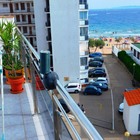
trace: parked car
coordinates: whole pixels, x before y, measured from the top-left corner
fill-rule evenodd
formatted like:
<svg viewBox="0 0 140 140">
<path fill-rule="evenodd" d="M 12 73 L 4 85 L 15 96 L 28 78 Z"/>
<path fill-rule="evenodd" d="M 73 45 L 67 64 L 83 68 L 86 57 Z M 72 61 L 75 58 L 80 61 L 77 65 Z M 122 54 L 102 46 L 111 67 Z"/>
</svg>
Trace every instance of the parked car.
<svg viewBox="0 0 140 140">
<path fill-rule="evenodd" d="M 102 67 L 103 63 L 99 61 L 91 61 L 93 60 L 89 61 L 89 66 L 92 67 Z"/>
<path fill-rule="evenodd" d="M 90 60 L 99 61 L 103 63 L 104 61 L 103 57 L 101 56 L 95 56 L 97 57 L 90 58 Z"/>
<path fill-rule="evenodd" d="M 107 84 L 108 86 L 108 79 L 105 77 L 98 77 L 98 78 L 90 80 L 90 83 L 94 82 L 103 83 Z"/>
<path fill-rule="evenodd" d="M 106 77 L 106 73 L 104 71 L 100 70 L 96 70 L 88 72 L 88 76 L 91 77 Z"/>
<path fill-rule="evenodd" d="M 89 57 L 98 57 L 96 56 L 101 57 L 102 55 L 102 53 L 98 52 L 94 52 L 94 53 L 89 54 Z"/>
<path fill-rule="evenodd" d="M 96 68 L 92 68 L 87 71 L 90 72 L 91 72 L 95 70 L 101 70 L 105 72 L 105 68 L 101 67 L 94 67 Z"/>
<path fill-rule="evenodd" d="M 108 89 L 108 85 L 104 83 L 92 82 L 94 83 L 89 84 L 94 86 L 98 88 L 99 88 L 103 91 L 109 90 Z"/>
<path fill-rule="evenodd" d="M 119 106 L 119 110 L 118 108 L 119 113 L 121 113 L 122 115 L 124 108 L 124 102 L 122 102 Z"/>
<path fill-rule="evenodd" d="M 92 85 L 88 85 L 88 87 L 87 85 L 83 92 L 84 95 L 90 94 L 93 95 L 101 95 L 102 93 L 101 89 L 96 87 Z"/>
<path fill-rule="evenodd" d="M 70 92 L 69 93 L 73 92 L 77 93 L 81 91 L 82 87 L 80 83 L 71 83 L 73 82 L 69 83 L 63 87 L 68 91 L 66 92 Z"/>
</svg>

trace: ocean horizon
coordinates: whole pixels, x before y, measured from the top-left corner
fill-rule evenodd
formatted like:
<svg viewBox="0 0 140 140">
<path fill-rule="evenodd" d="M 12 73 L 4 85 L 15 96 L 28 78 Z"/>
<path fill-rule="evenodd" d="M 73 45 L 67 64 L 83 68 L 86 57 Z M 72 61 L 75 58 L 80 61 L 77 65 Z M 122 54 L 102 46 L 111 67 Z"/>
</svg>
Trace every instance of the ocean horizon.
<svg viewBox="0 0 140 140">
<path fill-rule="evenodd" d="M 134 8 L 136 7 L 133 7 L 129 8 L 123 8 L 105 9 L 93 9 L 95 10 L 90 9 L 89 12 L 89 37 L 101 37 L 99 36 L 108 37 L 127 37 L 136 36 L 140 36 L 140 17 L 139 19 L 140 12 L 140 7 Z"/>
</svg>

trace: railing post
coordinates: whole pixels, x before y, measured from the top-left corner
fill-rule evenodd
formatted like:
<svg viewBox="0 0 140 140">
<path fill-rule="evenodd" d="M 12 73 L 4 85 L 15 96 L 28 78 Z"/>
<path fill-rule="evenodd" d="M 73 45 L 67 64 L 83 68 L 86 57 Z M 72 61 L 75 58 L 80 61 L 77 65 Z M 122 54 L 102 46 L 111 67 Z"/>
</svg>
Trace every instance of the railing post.
<svg viewBox="0 0 140 140">
<path fill-rule="evenodd" d="M 55 140 L 60 140 L 59 136 L 61 128 L 61 122 L 60 122 L 58 108 L 56 106 L 55 102 L 53 98 L 53 96 L 52 94 L 53 107 L 53 111 L 54 125 L 54 134 Z M 54 90 L 53 94 L 54 94 L 57 96 L 56 92 L 58 91 Z"/>
<path fill-rule="evenodd" d="M 31 76 L 31 80 L 33 92 L 33 96 L 34 110 L 34 114 L 38 113 L 37 101 L 36 92 L 36 82 L 35 84 L 36 81 L 35 76 L 35 72 L 33 64 L 31 61 L 31 60 L 30 58 L 30 62 Z"/>
<path fill-rule="evenodd" d="M 26 61 L 26 55 L 25 48 L 23 46 L 24 46 L 24 42 L 22 40 L 21 45 L 22 47 L 21 52 L 22 59 L 24 63 L 24 68 L 25 74 L 25 78 L 27 81 L 27 68 L 26 63 L 27 59 Z"/>
</svg>

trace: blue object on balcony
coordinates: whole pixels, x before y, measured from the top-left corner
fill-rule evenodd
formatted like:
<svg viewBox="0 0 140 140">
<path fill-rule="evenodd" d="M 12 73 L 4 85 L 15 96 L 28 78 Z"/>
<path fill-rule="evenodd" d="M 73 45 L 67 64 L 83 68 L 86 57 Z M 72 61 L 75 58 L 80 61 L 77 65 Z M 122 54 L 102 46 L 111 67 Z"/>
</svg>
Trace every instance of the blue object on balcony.
<svg viewBox="0 0 140 140">
<path fill-rule="evenodd" d="M 43 82 L 45 86 L 48 90 L 51 90 L 56 89 L 56 80 L 59 79 L 57 74 L 54 72 L 50 72 L 46 74 L 45 74 L 43 78 Z"/>
<path fill-rule="evenodd" d="M 50 71 L 50 52 L 48 51 L 40 51 L 40 72 L 43 74 L 49 73 Z"/>
</svg>

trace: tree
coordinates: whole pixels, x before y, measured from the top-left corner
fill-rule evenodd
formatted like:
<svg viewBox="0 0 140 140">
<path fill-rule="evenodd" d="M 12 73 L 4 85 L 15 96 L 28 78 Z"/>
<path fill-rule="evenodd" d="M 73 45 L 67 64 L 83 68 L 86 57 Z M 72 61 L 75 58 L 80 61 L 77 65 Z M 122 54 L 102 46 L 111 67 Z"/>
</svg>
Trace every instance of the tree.
<svg viewBox="0 0 140 140">
<path fill-rule="evenodd" d="M 105 44 L 103 40 L 99 39 L 94 39 L 96 40 L 92 39 L 89 39 L 89 47 L 96 47 L 95 51 L 95 53 L 98 47 L 101 48 L 99 49 L 103 48 L 103 47 Z"/>
<path fill-rule="evenodd" d="M 99 49 L 103 48 L 103 47 L 105 44 L 103 40 L 97 39 L 95 40 L 94 41 L 94 46 L 96 47 L 95 51 L 95 53 L 98 47 L 101 48 Z"/>
<path fill-rule="evenodd" d="M 94 39 L 89 39 L 88 46 L 89 54 L 90 52 L 90 47 L 94 47 Z"/>
<path fill-rule="evenodd" d="M 117 38 L 114 40 L 118 43 L 123 39 L 120 37 L 118 38 Z"/>
</svg>

